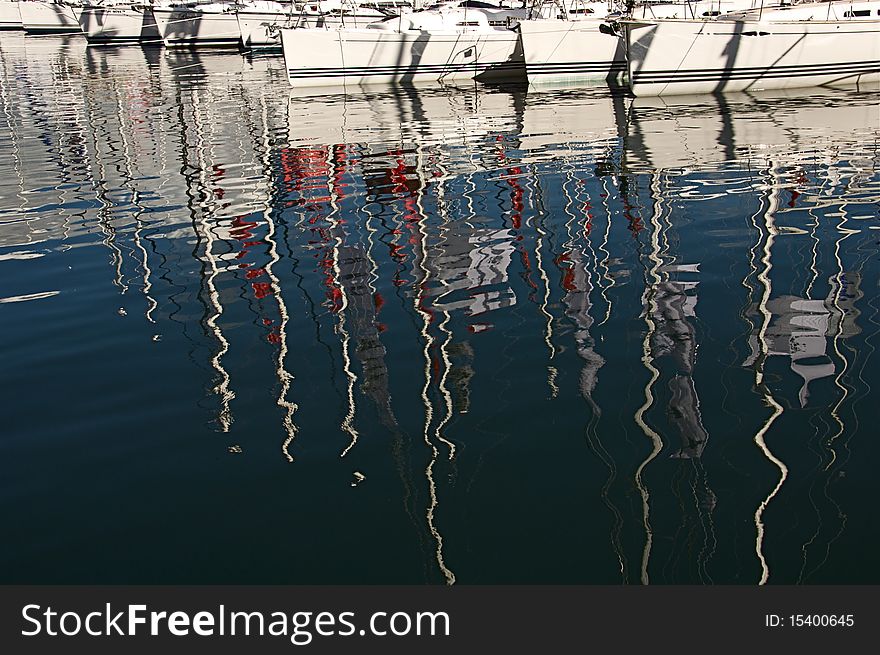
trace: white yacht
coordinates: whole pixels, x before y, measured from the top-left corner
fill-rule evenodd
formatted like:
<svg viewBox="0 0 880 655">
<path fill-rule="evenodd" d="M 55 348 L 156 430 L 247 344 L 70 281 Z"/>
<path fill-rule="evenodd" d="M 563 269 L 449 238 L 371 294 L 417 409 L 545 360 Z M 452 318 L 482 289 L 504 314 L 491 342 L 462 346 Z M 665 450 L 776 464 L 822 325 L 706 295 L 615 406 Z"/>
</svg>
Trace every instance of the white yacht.
<svg viewBox="0 0 880 655">
<path fill-rule="evenodd" d="M 88 2 L 84 4 L 79 19 L 79 23 L 89 43 L 101 44 L 135 42 L 141 42 L 147 44 L 162 44 L 152 11 L 152 3 L 137 0 L 126 2 L 117 0 L 110 2 Z"/>
<path fill-rule="evenodd" d="M 269 45 L 280 46 L 276 25 L 310 27 L 334 24 L 339 25 L 346 16 L 352 13 L 353 0 L 315 0 L 308 2 L 281 0 L 244 0 L 222 1 L 173 2 L 153 6 L 153 15 L 165 46 L 235 46 L 240 44 L 248 48 L 253 44 L 262 45 L 264 40 Z M 387 14 L 371 8 L 363 18 L 367 22 L 382 18 Z"/>
<path fill-rule="evenodd" d="M 641 1 L 627 8 L 623 3 L 613 0 L 556 0 L 542 3 L 534 19 L 520 23 L 527 76 L 530 83 L 556 83 L 561 82 L 610 81 L 622 83 L 626 72 L 625 45 L 614 22 L 625 15 L 641 19 L 665 18 L 672 19 L 712 17 L 752 8 L 759 4 L 761 0 L 681 0 Z"/>
<path fill-rule="evenodd" d="M 22 29 L 22 24 L 18 0 L 0 0 L 0 30 L 18 30 Z"/>
<path fill-rule="evenodd" d="M 202 45 L 221 46 L 237 46 L 240 36 L 236 14 L 242 5 L 231 2 L 183 2 L 153 6 L 152 12 L 159 33 L 164 45 L 169 47 Z"/>
<path fill-rule="evenodd" d="M 18 3 L 23 28 L 28 34 L 49 33 L 81 33 L 79 22 L 79 16 L 82 10 L 81 4 L 59 0 L 22 0 Z"/>
<path fill-rule="evenodd" d="M 326 28 L 343 26 L 354 27 L 363 27 L 372 22 L 403 12 L 411 11 L 413 7 L 411 0 L 317 0 L 313 2 L 264 3 L 278 6 L 278 10 L 274 15 L 243 10 L 236 12 L 239 27 L 242 47 L 247 50 L 272 48 L 281 49 L 280 30 L 287 28 Z"/>
<path fill-rule="evenodd" d="M 563 2 L 545 3 L 531 20 L 523 21 L 519 26 L 522 42 L 526 73 L 530 83 L 587 80 L 603 81 L 621 74 L 626 70 L 623 43 L 607 22 L 606 18 L 619 16 L 614 2 L 607 0 L 574 0 L 567 4 Z"/>
<path fill-rule="evenodd" d="M 862 86 L 875 90 L 880 89 L 880 0 L 856 0 L 849 2 L 820 2 L 766 8 L 702 19 L 627 19 L 619 22 L 624 28 L 627 47 L 629 85 L 635 96 L 712 93 L 745 90 L 778 89 L 814 86 Z"/>
<path fill-rule="evenodd" d="M 420 11 L 400 14 L 361 28 L 342 27 L 335 29 L 281 29 L 281 38 L 288 78 L 293 87 L 310 87 L 430 81 L 441 82 L 465 79 L 488 80 L 523 75 L 523 63 L 518 32 L 512 28 L 528 14 L 525 8 L 515 9 L 476 0 L 456 1 L 442 3 Z"/>
</svg>

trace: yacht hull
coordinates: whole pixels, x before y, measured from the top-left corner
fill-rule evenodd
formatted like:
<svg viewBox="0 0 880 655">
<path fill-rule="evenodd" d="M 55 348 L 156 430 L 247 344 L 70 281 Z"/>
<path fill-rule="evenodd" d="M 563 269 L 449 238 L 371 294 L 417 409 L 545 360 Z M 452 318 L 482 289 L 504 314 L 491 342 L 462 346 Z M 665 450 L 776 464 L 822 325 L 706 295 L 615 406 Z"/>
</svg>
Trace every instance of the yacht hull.
<svg viewBox="0 0 880 655">
<path fill-rule="evenodd" d="M 172 8 L 153 8 L 153 15 L 159 32 L 165 46 L 172 47 L 216 46 L 238 46 L 240 39 L 239 26 L 234 12 L 209 12 Z"/>
<path fill-rule="evenodd" d="M 60 34 L 81 33 L 79 18 L 81 8 L 70 5 L 31 0 L 18 3 L 23 29 L 30 34 Z"/>
<path fill-rule="evenodd" d="M 740 20 L 661 20 L 657 21 L 622 21 L 626 36 L 630 88 L 635 96 L 677 95 L 823 86 L 863 86 L 876 90 L 880 84 L 880 20 L 767 22 Z"/>
<path fill-rule="evenodd" d="M 281 49 L 280 30 L 284 28 L 337 28 L 343 26 L 342 18 L 335 16 L 330 16 L 303 14 L 262 14 L 251 12 L 239 12 L 237 15 L 242 47 L 246 49 Z M 377 12 L 371 16 L 346 16 L 345 25 L 353 26 L 364 25 L 382 18 L 382 14 Z"/>
<path fill-rule="evenodd" d="M 277 30 L 288 25 L 292 19 L 288 14 L 258 15 L 238 13 L 237 18 L 240 36 L 240 44 L 245 49 L 270 48 L 280 48 L 280 38 Z"/>
<path fill-rule="evenodd" d="M 625 48 L 622 39 L 612 32 L 604 21 L 597 19 L 572 20 L 540 19 L 523 21 L 519 25 L 528 80 L 531 84 L 586 81 L 622 80 L 626 70 Z"/>
<path fill-rule="evenodd" d="M 462 32 L 431 32 L 412 30 L 399 32 L 368 29 L 284 29 L 281 35 L 286 68 L 291 86 L 308 87 L 454 81 L 475 79 L 481 81 L 519 77 L 524 74 L 521 46 L 516 32 L 505 30 Z M 320 53 L 320 59 L 316 59 L 315 53 Z"/>
<path fill-rule="evenodd" d="M 0 30 L 22 30 L 22 22 L 19 7 L 19 2 L 12 2 L 8 0 L 0 0 Z"/>
<path fill-rule="evenodd" d="M 161 44 L 161 39 L 152 12 L 148 7 L 128 7 L 120 8 L 95 6 L 84 8 L 80 16 L 79 23 L 87 39 L 90 44 L 105 44 L 135 42 Z"/>
</svg>

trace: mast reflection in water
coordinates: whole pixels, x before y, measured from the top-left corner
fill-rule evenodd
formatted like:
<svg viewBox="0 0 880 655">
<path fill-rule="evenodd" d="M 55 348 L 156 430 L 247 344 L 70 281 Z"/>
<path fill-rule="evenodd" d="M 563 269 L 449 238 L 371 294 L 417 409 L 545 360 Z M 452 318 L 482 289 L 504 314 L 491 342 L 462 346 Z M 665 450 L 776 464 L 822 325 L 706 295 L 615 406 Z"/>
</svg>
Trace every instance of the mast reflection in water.
<svg viewBox="0 0 880 655">
<path fill-rule="evenodd" d="M 4 480 L 0 497 L 9 532 L 1 551 L 5 582 L 498 583 L 877 583 L 873 489 L 878 443 L 870 437 L 878 323 L 880 212 L 877 95 L 846 91 L 634 101 L 595 89 L 372 89 L 364 94 L 301 98 L 287 88 L 279 59 L 135 49 L 88 50 L 76 40 L 28 40 L 13 34 L 2 36 L 0 160 L 0 313 L 3 328 Z"/>
</svg>

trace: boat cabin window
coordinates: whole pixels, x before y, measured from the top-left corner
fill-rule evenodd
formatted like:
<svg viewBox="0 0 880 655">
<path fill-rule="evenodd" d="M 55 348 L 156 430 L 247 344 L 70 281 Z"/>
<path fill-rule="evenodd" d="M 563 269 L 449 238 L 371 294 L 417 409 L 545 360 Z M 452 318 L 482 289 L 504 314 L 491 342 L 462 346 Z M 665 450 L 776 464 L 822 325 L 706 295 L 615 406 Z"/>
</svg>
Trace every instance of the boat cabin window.
<svg viewBox="0 0 880 655">
<path fill-rule="evenodd" d="M 846 18 L 861 17 L 865 17 L 870 16 L 870 10 L 856 10 L 854 11 L 848 11 L 844 13 L 844 17 Z"/>
</svg>

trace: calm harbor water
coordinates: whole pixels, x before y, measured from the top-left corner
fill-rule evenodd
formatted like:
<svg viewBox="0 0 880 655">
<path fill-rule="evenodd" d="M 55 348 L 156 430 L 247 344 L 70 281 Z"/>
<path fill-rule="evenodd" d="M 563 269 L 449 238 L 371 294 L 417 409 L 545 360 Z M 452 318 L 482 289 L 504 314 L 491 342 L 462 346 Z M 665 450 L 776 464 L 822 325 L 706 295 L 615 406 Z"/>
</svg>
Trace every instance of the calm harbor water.
<svg viewBox="0 0 880 655">
<path fill-rule="evenodd" d="M 594 89 L 426 88 L 301 95 L 288 88 L 280 58 L 245 59 L 236 53 L 86 48 L 82 39 L 0 34 L 0 389 L 3 399 L 0 494 L 5 536 L 0 551 L 1 581 L 87 583 L 878 583 L 876 490 L 880 235 L 880 94 L 843 90 L 638 101 Z"/>
</svg>

